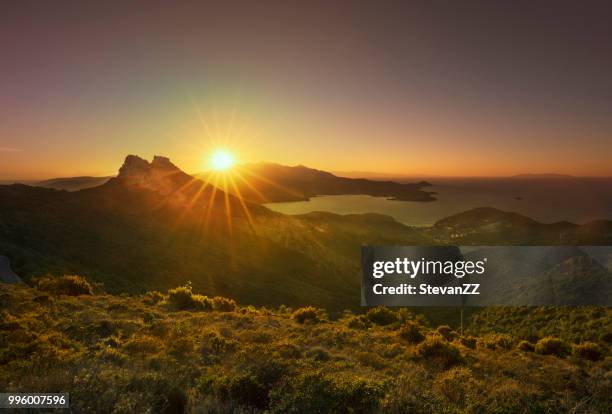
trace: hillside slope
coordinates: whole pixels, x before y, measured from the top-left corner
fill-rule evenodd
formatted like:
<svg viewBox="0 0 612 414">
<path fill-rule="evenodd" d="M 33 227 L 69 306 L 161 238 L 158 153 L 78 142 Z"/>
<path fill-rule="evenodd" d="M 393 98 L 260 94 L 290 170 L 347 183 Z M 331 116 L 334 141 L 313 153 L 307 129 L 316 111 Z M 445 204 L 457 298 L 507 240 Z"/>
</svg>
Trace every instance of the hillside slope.
<svg viewBox="0 0 612 414">
<path fill-rule="evenodd" d="M 37 289 L 14 285 L 0 285 L 0 388 L 8 392 L 69 392 L 73 412 L 246 413 L 432 413 L 518 413 L 529 414 L 571 412 L 603 414 L 610 408 L 610 344 L 598 336 L 598 330 L 610 328 L 610 309 L 563 310 L 589 341 L 578 338 L 574 341 L 539 336 L 536 329 L 530 337 L 531 342 L 521 342 L 522 335 L 483 333 L 476 336 L 462 336 L 447 327 L 430 327 L 405 310 L 374 309 L 365 315 L 344 314 L 340 320 L 330 321 L 322 311 L 310 308 L 297 310 L 241 307 L 229 300 L 217 298 L 208 309 L 189 308 L 192 291 L 183 289 L 137 296 L 90 295 L 66 296 L 60 285 L 41 283 Z M 526 312 L 509 314 L 501 324 L 510 324 L 511 317 L 537 329 L 543 320 L 560 315 L 540 308 L 533 316 Z M 494 321 L 495 315 L 484 315 L 481 322 Z M 593 327 L 583 326 L 587 317 Z"/>
<path fill-rule="evenodd" d="M 422 243 L 424 238 L 412 230 L 386 217 L 374 215 L 343 217 L 331 214 L 288 217 L 236 197 L 184 173 L 162 156 L 150 162 L 129 155 L 116 178 L 101 186 L 72 193 L 18 185 L 0 186 L 0 251 L 11 259 L 15 270 L 26 278 L 47 273 L 56 274 L 77 273 L 105 283 L 109 290 L 138 292 L 150 289 L 163 289 L 190 281 L 199 289 L 211 295 L 220 294 L 234 297 L 245 303 L 279 305 L 283 303 L 313 304 L 338 309 L 358 306 L 359 289 L 358 260 L 360 243 Z"/>
<path fill-rule="evenodd" d="M 79 177 L 71 177 L 55 178 L 41 181 L 34 184 L 36 186 L 61 190 L 72 191 L 76 191 L 101 185 L 108 181 L 113 177 L 101 177 L 81 176 Z"/>
<path fill-rule="evenodd" d="M 517 213 L 504 211 L 489 207 L 481 207 L 472 209 L 440 220 L 426 230 L 427 234 L 439 241 L 461 245 L 597 245 L 612 245 L 612 220 L 599 220 L 586 223 L 580 225 L 567 222 L 541 223 Z"/>
<path fill-rule="evenodd" d="M 388 217 L 376 214 L 340 215 L 322 212 L 291 216 L 274 212 L 259 204 L 243 200 L 223 190 L 224 180 L 207 182 L 186 174 L 164 157 L 155 157 L 151 163 L 136 156 L 128 156 L 117 177 L 100 186 L 75 192 L 60 191 L 22 185 L 0 186 L 0 253 L 10 259 L 14 270 L 26 280 L 44 274 L 79 274 L 105 284 L 110 292 L 140 292 L 153 289 L 164 289 L 191 281 L 194 287 L 210 295 L 226 295 L 247 304 L 274 306 L 282 304 L 303 305 L 312 304 L 334 310 L 358 308 L 360 295 L 360 245 L 507 244 L 606 244 L 612 241 L 611 222 L 602 221 L 578 225 L 569 223 L 543 224 L 517 214 L 486 208 L 473 210 L 441 220 L 430 228 L 409 228 Z M 564 289 L 578 276 L 576 272 L 556 272 L 555 285 Z M 522 284 L 500 282 L 499 286 L 522 288 Z M 548 272 L 560 262 L 554 262 L 539 270 Z M 514 295 L 518 291 L 508 290 L 506 295 Z"/>
</svg>

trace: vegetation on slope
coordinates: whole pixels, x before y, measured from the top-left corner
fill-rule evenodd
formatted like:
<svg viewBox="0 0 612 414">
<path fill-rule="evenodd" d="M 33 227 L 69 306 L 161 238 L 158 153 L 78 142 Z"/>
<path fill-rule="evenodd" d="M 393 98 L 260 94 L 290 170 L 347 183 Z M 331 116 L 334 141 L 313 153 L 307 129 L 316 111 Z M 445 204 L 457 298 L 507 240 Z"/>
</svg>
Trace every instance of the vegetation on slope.
<svg viewBox="0 0 612 414">
<path fill-rule="evenodd" d="M 509 334 L 517 338 L 533 342 L 548 336 L 557 337 L 569 343 L 576 343 L 588 341 L 607 343 L 612 343 L 612 310 L 608 307 L 492 307 L 482 308 L 472 315 L 469 331 L 474 334 L 481 335 L 489 333 L 500 333 Z"/>
<path fill-rule="evenodd" d="M 360 316 L 348 312 L 336 320 L 330 320 L 321 309 L 258 308 L 240 306 L 228 298 L 211 298 L 196 294 L 189 285 L 171 289 L 167 293 L 153 292 L 136 296 L 107 294 L 78 277 L 43 279 L 35 287 L 0 284 L 0 390 L 17 391 L 69 392 L 73 412 L 255 413 L 259 412 L 406 413 L 554 413 L 559 412 L 604 413 L 610 408 L 612 362 L 608 337 L 597 336 L 601 329 L 609 331 L 611 312 L 608 308 L 588 309 L 584 312 L 597 312 L 597 326 L 585 327 L 581 318 L 568 317 L 567 329 L 582 329 L 585 337 L 565 337 L 549 330 L 553 319 L 572 310 L 555 310 L 520 314 L 525 323 L 551 319 L 536 337 L 528 337 L 536 346 L 524 346 L 523 335 L 508 329 L 506 333 L 478 332 L 473 327 L 465 337 L 445 326 L 433 327 L 404 309 L 375 308 Z M 477 326 L 497 325 L 494 313 L 484 312 Z M 515 321 L 507 320 L 504 326 L 511 326 Z"/>
<path fill-rule="evenodd" d="M 109 291 L 137 293 L 155 289 L 165 290 L 191 280 L 195 287 L 210 294 L 234 297 L 242 303 L 277 306 L 286 302 L 304 306 L 311 304 L 337 310 L 357 306 L 361 282 L 357 276 L 361 243 L 400 244 L 424 243 L 426 239 L 411 229 L 385 216 L 375 215 L 340 216 L 332 214 L 316 214 L 294 217 L 279 215 L 259 206 L 262 212 L 252 211 L 252 224 L 242 217 L 232 217 L 229 229 L 222 205 L 207 216 L 198 208 L 188 210 L 167 204 L 167 197 L 149 190 L 127 187 L 118 182 L 111 182 L 101 187 L 73 193 L 23 186 L 0 186 L 0 252 L 10 258 L 14 271 L 25 279 L 48 274 L 80 274 L 98 282 L 103 282 Z"/>
<path fill-rule="evenodd" d="M 390 217 L 377 214 L 340 215 L 320 212 L 297 216 L 285 216 L 258 204 L 243 200 L 199 179 L 183 172 L 166 158 L 157 156 L 150 162 L 135 156 L 128 156 L 116 177 L 101 186 L 74 192 L 59 191 L 22 185 L 0 186 L 0 254 L 9 258 L 14 271 L 25 280 L 47 274 L 79 274 L 97 282 L 102 282 L 110 292 L 142 293 L 148 290 L 165 290 L 192 281 L 195 288 L 211 295 L 232 297 L 244 304 L 275 306 L 288 303 L 298 306 L 313 305 L 337 312 L 358 307 L 360 293 L 359 262 L 361 245 L 516 244 L 610 244 L 612 221 L 602 221 L 579 225 L 568 223 L 543 224 L 522 216 L 489 208 L 475 209 L 441 220 L 432 227 L 412 228 L 401 224 Z M 309 174 L 335 183 L 339 178 L 315 171 L 298 169 L 287 172 L 292 180 Z M 387 188 L 384 182 L 368 182 L 378 188 Z M 561 278 L 563 283 L 575 276 L 574 272 Z M 363 185 L 358 179 L 348 182 Z M 496 281 L 489 286 L 503 286 Z M 511 297 L 515 293 L 506 289 Z"/>
</svg>

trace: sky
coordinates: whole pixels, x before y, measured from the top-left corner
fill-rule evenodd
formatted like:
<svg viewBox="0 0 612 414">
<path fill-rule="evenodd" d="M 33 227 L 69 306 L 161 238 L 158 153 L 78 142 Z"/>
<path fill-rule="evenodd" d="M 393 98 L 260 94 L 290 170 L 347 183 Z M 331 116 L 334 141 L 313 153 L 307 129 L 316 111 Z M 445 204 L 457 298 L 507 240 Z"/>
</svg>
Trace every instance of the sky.
<svg viewBox="0 0 612 414">
<path fill-rule="evenodd" d="M 530 173 L 558 173 L 593 176 L 612 176 L 612 25 L 608 24 L 612 9 L 608 2 L 520 1 L 376 1 L 282 1 L 244 2 L 100 1 L 46 2 L 24 0 L 3 2 L 0 12 L 0 179 L 38 179 L 61 176 L 115 174 L 127 153 L 150 158 L 155 154 L 167 156 L 189 173 L 206 169 L 210 152 L 221 146 L 233 152 L 240 163 L 265 161 L 337 171 L 368 171 L 401 175 L 490 176 Z"/>
</svg>

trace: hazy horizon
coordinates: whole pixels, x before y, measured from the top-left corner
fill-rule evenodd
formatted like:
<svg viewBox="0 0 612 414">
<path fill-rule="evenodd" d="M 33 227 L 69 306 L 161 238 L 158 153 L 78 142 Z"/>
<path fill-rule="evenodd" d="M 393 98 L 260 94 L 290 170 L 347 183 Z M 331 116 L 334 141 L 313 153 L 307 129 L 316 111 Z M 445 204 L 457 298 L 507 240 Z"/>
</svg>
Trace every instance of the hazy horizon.
<svg viewBox="0 0 612 414">
<path fill-rule="evenodd" d="M 515 178 L 536 179 L 555 179 L 584 178 L 603 179 L 612 178 L 612 175 L 608 176 L 584 176 L 567 174 L 555 172 L 525 172 L 509 175 L 442 175 L 420 174 L 416 173 L 408 174 L 374 171 L 345 171 L 327 170 L 302 163 L 294 164 L 284 164 L 280 162 L 270 161 L 257 161 L 253 162 L 238 163 L 236 166 L 251 164 L 270 164 L 281 165 L 291 167 L 304 167 L 329 172 L 337 176 L 351 178 L 365 178 L 375 180 L 415 180 L 438 179 L 442 180 L 499 179 L 511 179 Z M 65 179 L 87 177 L 98 178 L 115 177 L 117 174 L 122 162 L 118 162 L 114 171 L 103 174 L 50 175 L 46 176 L 22 177 L 8 177 L 0 176 L 0 184 L 4 184 L 12 182 L 23 183 L 34 183 L 47 180 L 58 179 Z M 182 170 L 191 175 L 195 175 L 203 173 L 207 171 L 206 169 L 201 169 L 197 171 L 188 171 L 183 169 L 181 165 L 176 165 Z M 150 160 L 154 157 L 144 158 Z M 164 156 L 158 154 L 155 156 Z"/>
<path fill-rule="evenodd" d="M 354 170 L 348 171 L 328 170 L 314 166 L 302 163 L 292 164 L 285 164 L 281 162 L 271 161 L 256 161 L 252 162 L 238 162 L 236 166 L 255 164 L 262 164 L 281 165 L 289 167 L 302 167 L 329 172 L 337 176 L 351 178 L 365 178 L 375 180 L 419 180 L 436 179 L 443 180 L 514 179 L 518 178 L 531 179 L 559 179 L 582 178 L 605 179 L 612 178 L 612 175 L 607 176 L 585 175 L 575 175 L 556 172 L 525 172 L 509 175 L 443 175 L 421 174 L 417 173 L 407 174 L 388 172 Z M 8 177 L 0 176 L 0 183 L 6 184 L 10 182 L 31 183 L 48 180 L 57 179 L 65 179 L 85 177 L 100 178 L 111 177 L 115 177 L 124 158 L 118 161 L 114 170 L 101 174 L 84 174 L 52 175 L 27 177 Z M 176 165 L 182 170 L 191 175 L 197 175 L 211 170 L 204 168 L 194 171 L 185 170 L 181 165 Z M 148 160 L 152 160 L 153 156 L 149 157 L 140 157 Z M 164 157 L 164 155 L 157 154 L 154 156 L 160 156 Z M 171 158 L 169 160 L 176 164 Z M 139 157 L 141 155 L 133 154 Z"/>
<path fill-rule="evenodd" d="M 132 152 L 149 158 L 156 153 L 165 154 L 186 171 L 201 171 L 211 150 L 222 147 L 234 152 L 239 162 L 272 160 L 289 165 L 301 164 L 329 171 L 378 171 L 385 174 L 445 176 L 504 176 L 540 171 L 582 176 L 611 176 L 609 155 L 612 151 L 612 59 L 608 4 L 561 2 L 530 4 L 528 8 L 508 3 L 476 2 L 472 4 L 350 4 L 303 4 L 233 2 L 226 4 L 147 2 L 147 7 L 127 2 L 82 3 L 66 2 L 41 3 L 24 1 L 5 5 L 0 21 L 0 45 L 4 52 L 0 91 L 0 177 L 11 179 L 113 174 L 122 156 Z"/>
</svg>

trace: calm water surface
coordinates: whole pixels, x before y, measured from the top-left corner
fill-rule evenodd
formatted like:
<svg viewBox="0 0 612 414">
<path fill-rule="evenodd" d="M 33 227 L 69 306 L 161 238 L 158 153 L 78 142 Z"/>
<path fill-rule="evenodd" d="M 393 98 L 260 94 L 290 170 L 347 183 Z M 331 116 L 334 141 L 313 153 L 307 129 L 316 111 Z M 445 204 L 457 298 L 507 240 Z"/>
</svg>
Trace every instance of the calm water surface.
<svg viewBox="0 0 612 414">
<path fill-rule="evenodd" d="M 438 201 L 423 203 L 417 202 L 394 201 L 383 198 L 361 195 L 325 196 L 314 197 L 310 201 L 266 204 L 269 208 L 287 214 L 300 214 L 316 211 L 327 211 L 342 214 L 374 212 L 389 215 L 399 221 L 409 225 L 429 225 L 440 219 L 472 208 L 486 206 L 517 212 L 542 222 L 549 223 L 563 220 L 578 223 L 582 223 L 597 219 L 612 219 L 612 179 L 593 179 L 571 178 L 569 179 L 540 179 L 532 180 L 510 179 L 478 179 L 430 181 L 436 184 L 427 190 L 437 192 Z"/>
</svg>

